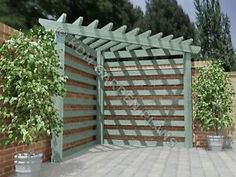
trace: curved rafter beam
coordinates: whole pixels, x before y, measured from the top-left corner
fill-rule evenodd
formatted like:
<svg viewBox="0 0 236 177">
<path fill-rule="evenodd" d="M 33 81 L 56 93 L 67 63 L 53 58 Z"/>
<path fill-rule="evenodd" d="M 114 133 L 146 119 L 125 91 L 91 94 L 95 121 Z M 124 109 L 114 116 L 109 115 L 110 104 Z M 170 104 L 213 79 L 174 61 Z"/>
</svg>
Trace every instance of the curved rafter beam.
<svg viewBox="0 0 236 177">
<path fill-rule="evenodd" d="M 94 43 L 90 45 L 90 47 L 95 48 L 96 48 L 97 51 L 102 51 L 106 50 L 115 45 L 119 43 L 120 42 L 105 40 L 101 39 L 99 40 Z M 124 34 L 127 28 L 127 27 L 128 26 L 124 25 L 114 31 L 112 32 L 115 34 Z"/>
<path fill-rule="evenodd" d="M 130 45 L 134 44 L 135 45 L 140 45 L 143 47 L 159 48 L 164 49 L 171 50 L 180 51 L 188 53 L 199 53 L 201 48 L 197 46 L 189 45 L 185 43 L 183 43 L 171 42 L 167 40 L 163 40 L 159 39 L 159 40 L 147 38 L 141 37 L 143 38 L 137 38 L 139 37 L 125 34 L 116 34 L 112 32 L 113 31 L 104 33 L 101 29 L 91 29 L 87 27 L 75 25 L 76 24 L 63 23 L 55 21 L 43 19 L 39 19 L 39 23 L 46 28 L 61 32 L 64 32 L 68 34 L 76 35 L 86 37 L 98 38 L 98 39 L 117 42 L 120 43 L 129 43 Z"/>
<path fill-rule="evenodd" d="M 130 45 L 129 43 L 121 43 L 115 46 L 111 47 L 110 51 L 115 52 L 113 51 L 117 51 Z M 137 36 L 138 32 L 139 34 L 140 28 L 136 28 L 126 33 L 125 35 L 132 36 Z"/>
<path fill-rule="evenodd" d="M 147 31 L 146 31 L 143 33 L 137 36 L 138 37 L 143 37 L 147 38 L 150 37 L 150 36 L 152 32 L 153 31 L 149 30 Z M 126 50 L 133 50 L 141 47 L 139 46 L 141 45 L 131 45 L 127 47 L 126 46 Z"/>
</svg>

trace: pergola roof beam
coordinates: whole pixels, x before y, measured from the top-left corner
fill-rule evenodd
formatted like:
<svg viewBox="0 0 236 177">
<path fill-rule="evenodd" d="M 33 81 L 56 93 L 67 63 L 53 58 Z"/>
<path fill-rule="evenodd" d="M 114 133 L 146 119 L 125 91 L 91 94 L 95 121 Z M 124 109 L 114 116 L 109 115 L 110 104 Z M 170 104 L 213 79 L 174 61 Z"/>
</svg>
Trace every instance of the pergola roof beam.
<svg viewBox="0 0 236 177">
<path fill-rule="evenodd" d="M 161 32 L 159 33 L 158 33 L 154 35 L 153 34 L 150 38 L 149 36 L 149 39 L 154 40 L 160 40 L 163 35 L 163 33 Z M 145 50 L 152 48 L 150 47 L 141 47 Z"/>
<path fill-rule="evenodd" d="M 100 29 L 103 30 L 104 32 L 107 31 L 111 31 L 112 27 L 113 27 L 113 23 L 109 23 L 102 28 Z M 89 37 L 85 39 L 84 38 L 83 43 L 88 44 L 97 40 L 97 38 L 91 38 Z"/>
<path fill-rule="evenodd" d="M 183 55 L 183 52 L 174 51 L 159 49 L 150 49 L 146 50 L 140 50 L 124 51 L 106 52 L 104 52 L 104 56 L 105 60 L 108 59 L 127 58 L 125 59 L 131 58 L 148 57 L 162 56 L 171 55 Z"/>
<path fill-rule="evenodd" d="M 108 43 L 108 40 L 101 40 L 101 39 L 95 42 L 95 43 L 90 45 L 90 47 L 95 48 L 97 49 L 95 50 L 101 51 L 106 50 L 113 46 L 117 44 L 119 42 L 113 41 L 109 41 Z M 114 31 L 112 32 L 115 34 L 124 34 L 127 28 L 127 27 L 128 26 L 124 25 Z"/>
<path fill-rule="evenodd" d="M 187 45 L 191 45 L 193 43 L 193 39 L 191 38 L 187 40 L 184 40 L 181 44 Z"/>
<path fill-rule="evenodd" d="M 179 43 L 183 41 L 184 39 L 184 37 L 182 36 L 171 40 L 171 42 L 178 42 Z"/>
<path fill-rule="evenodd" d="M 74 21 L 73 24 L 76 25 L 81 26 L 83 22 L 83 17 L 80 17 Z"/>
<path fill-rule="evenodd" d="M 174 36 L 173 35 L 169 35 L 167 36 L 166 36 L 160 39 L 162 41 L 167 41 L 165 42 L 169 41 L 168 42 L 172 40 Z"/>
<path fill-rule="evenodd" d="M 160 48 L 169 50 L 173 50 L 185 52 L 190 53 L 199 53 L 199 52 L 201 48 L 197 46 L 187 45 L 185 44 L 167 41 L 154 40 L 149 38 L 137 38 L 137 36 L 128 35 L 124 34 L 116 34 L 112 32 L 108 32 L 104 33 L 99 29 L 91 29 L 87 27 L 82 26 L 78 27 L 77 25 L 67 23 L 63 23 L 50 20 L 43 19 L 39 19 L 39 23 L 46 28 L 61 32 L 63 32 L 76 35 L 88 37 L 98 38 L 100 39 L 113 41 L 121 43 L 126 43 L 138 45 L 142 45 L 144 47 Z"/>
<path fill-rule="evenodd" d="M 117 51 L 123 48 L 126 48 L 124 47 L 131 45 L 128 43 L 121 43 L 117 45 L 112 47 L 110 50 L 114 52 L 115 51 Z M 135 36 L 139 33 L 140 29 L 141 28 L 136 28 L 126 33 L 126 35 L 133 36 Z"/>
<path fill-rule="evenodd" d="M 152 32 L 153 31 L 150 30 L 146 31 L 143 33 L 137 36 L 140 37 L 146 37 L 146 38 L 150 37 L 150 36 Z M 141 45 L 131 45 L 127 47 L 126 46 L 126 50 L 133 50 L 141 47 L 139 46 Z"/>
</svg>

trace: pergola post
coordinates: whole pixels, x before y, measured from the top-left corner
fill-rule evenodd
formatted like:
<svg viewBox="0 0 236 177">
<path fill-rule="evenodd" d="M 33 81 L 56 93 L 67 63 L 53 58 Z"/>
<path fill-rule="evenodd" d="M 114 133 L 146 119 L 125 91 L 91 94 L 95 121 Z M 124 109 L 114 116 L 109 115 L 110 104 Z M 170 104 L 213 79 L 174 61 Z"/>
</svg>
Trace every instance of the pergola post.
<svg viewBox="0 0 236 177">
<path fill-rule="evenodd" d="M 184 112 L 185 130 L 185 147 L 190 148 L 193 146 L 192 129 L 192 97 L 191 99 L 192 94 L 191 92 L 192 82 L 191 63 L 191 53 L 186 53 L 185 51 L 184 56 Z"/>
<path fill-rule="evenodd" d="M 104 58 L 102 53 L 100 52 L 102 51 L 97 51 L 97 69 L 96 67 L 97 75 L 97 138 L 96 136 L 98 145 L 99 144 L 103 144 L 104 142 L 104 106 Z"/>
<path fill-rule="evenodd" d="M 63 128 L 61 128 L 61 132 L 57 137 L 53 132 L 52 137 L 51 145 L 52 149 L 51 161 L 54 162 L 61 162 L 63 158 Z M 58 53 L 59 58 L 60 62 L 61 69 L 59 70 L 59 74 L 64 75 L 64 63 L 65 45 L 65 33 L 58 32 L 56 31 L 55 36 L 55 40 L 56 44 L 55 46 Z M 54 99 L 54 103 L 55 109 L 56 109 L 60 119 L 63 121 L 64 115 L 64 106 L 63 97 L 55 96 Z M 63 22 L 64 22 L 66 17 L 66 15 L 64 14 L 57 20 Z"/>
</svg>

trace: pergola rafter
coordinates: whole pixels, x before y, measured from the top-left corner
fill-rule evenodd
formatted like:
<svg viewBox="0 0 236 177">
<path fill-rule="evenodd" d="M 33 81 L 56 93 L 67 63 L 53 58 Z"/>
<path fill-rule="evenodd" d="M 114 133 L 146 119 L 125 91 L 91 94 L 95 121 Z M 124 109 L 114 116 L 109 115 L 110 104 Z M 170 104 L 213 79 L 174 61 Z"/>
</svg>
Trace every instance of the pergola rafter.
<svg viewBox="0 0 236 177">
<path fill-rule="evenodd" d="M 126 32 L 127 26 L 123 26 L 112 31 L 113 23 L 109 23 L 102 28 L 98 28 L 99 21 L 95 20 L 87 26 L 83 26 L 83 17 L 80 17 L 72 23 L 66 23 L 66 14 L 62 14 L 60 18 L 56 21 L 44 19 L 39 19 L 39 23 L 47 29 L 55 30 L 56 34 L 56 45 L 63 68 L 62 75 L 64 72 L 64 51 L 72 55 L 83 58 L 84 54 L 91 56 L 97 61 L 93 62 L 100 67 L 103 67 L 105 62 L 112 59 L 122 59 L 122 58 L 130 60 L 134 59 L 147 57 L 147 59 L 154 57 L 172 56 L 174 58 L 181 56 L 183 66 L 184 110 L 185 147 L 192 147 L 192 116 L 191 93 L 191 54 L 196 54 L 200 52 L 200 47 L 192 45 L 193 39 L 184 39 L 183 36 L 175 38 L 172 34 L 164 37 L 162 32 L 152 35 L 150 30 L 144 32 L 139 35 L 139 28 L 136 28 L 130 31 Z M 103 134 L 104 118 L 104 70 L 97 74 L 97 133 L 97 139 L 98 143 L 103 144 L 104 140 Z M 63 149 L 63 140 L 61 133 L 59 137 L 53 136 L 53 150 L 52 161 L 61 161 Z M 56 98 L 55 104 L 61 117 L 63 118 L 63 98 Z M 78 52 L 82 47 L 82 51 Z"/>
<path fill-rule="evenodd" d="M 139 31 L 138 28 L 128 32 L 124 34 L 124 27 L 120 27 L 122 31 L 111 31 L 111 24 L 102 28 L 101 29 L 97 28 L 98 24 L 98 20 L 94 21 L 87 26 L 82 26 L 82 17 L 79 17 L 73 24 L 67 23 L 62 23 L 62 22 L 43 19 L 39 19 L 39 23 L 46 28 L 48 28 L 59 32 L 63 32 L 68 34 L 75 35 L 79 40 L 81 37 L 86 38 L 81 41 L 85 44 L 89 44 L 89 48 L 102 51 L 118 51 L 123 49 L 127 47 L 129 51 L 130 50 L 134 50 L 138 47 L 149 48 L 158 48 L 178 51 L 192 53 L 197 53 L 200 51 L 200 47 L 194 46 L 181 40 L 177 39 L 173 39 L 173 35 L 171 35 L 161 38 L 159 34 L 154 37 L 149 35 L 150 31 L 147 31 L 139 35 L 138 34 Z M 59 18 L 65 18 L 64 14 Z"/>
</svg>

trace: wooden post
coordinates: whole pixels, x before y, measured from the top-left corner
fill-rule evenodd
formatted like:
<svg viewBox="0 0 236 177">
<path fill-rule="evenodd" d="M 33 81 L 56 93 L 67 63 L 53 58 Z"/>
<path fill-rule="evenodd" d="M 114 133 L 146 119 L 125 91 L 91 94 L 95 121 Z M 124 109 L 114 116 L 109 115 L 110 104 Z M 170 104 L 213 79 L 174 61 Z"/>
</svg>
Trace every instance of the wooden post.
<svg viewBox="0 0 236 177">
<path fill-rule="evenodd" d="M 190 148 L 193 146 L 192 129 L 192 97 L 191 99 L 192 94 L 191 90 L 192 85 L 192 81 L 191 64 L 191 54 L 189 53 L 184 53 L 184 112 L 185 130 L 185 147 Z"/>
<path fill-rule="evenodd" d="M 104 58 L 101 52 L 102 51 L 97 51 L 97 87 L 97 134 L 96 139 L 97 137 L 97 143 L 99 144 L 103 144 L 104 142 Z"/>
</svg>

